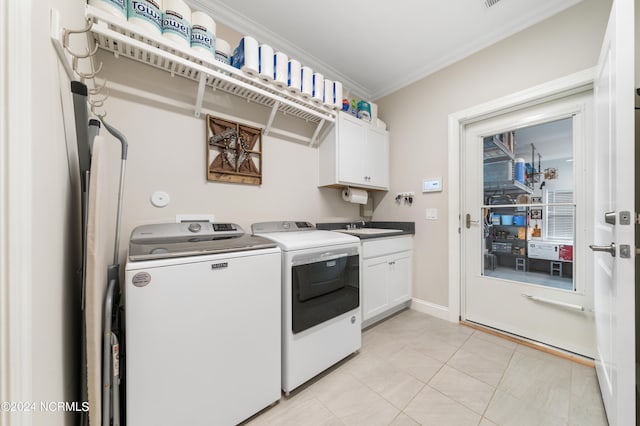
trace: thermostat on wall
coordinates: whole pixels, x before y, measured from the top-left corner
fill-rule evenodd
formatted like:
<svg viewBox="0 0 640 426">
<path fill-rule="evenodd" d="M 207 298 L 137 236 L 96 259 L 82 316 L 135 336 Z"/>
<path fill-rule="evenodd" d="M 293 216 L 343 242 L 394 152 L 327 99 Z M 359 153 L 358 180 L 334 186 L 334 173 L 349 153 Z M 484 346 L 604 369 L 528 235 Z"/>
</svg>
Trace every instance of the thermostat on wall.
<svg viewBox="0 0 640 426">
<path fill-rule="evenodd" d="M 428 179 L 424 179 L 423 181 L 422 188 L 422 192 L 438 192 L 442 191 L 442 177 L 435 177 L 437 178 Z"/>
</svg>

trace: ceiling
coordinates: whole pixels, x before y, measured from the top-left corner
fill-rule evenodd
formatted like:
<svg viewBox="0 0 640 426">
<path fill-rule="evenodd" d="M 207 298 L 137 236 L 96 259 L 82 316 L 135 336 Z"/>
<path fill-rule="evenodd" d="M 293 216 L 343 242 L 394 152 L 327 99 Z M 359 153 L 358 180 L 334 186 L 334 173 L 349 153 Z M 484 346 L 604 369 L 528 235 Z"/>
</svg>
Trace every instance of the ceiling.
<svg viewBox="0 0 640 426">
<path fill-rule="evenodd" d="M 516 156 L 525 158 L 525 162 L 531 162 L 532 154 L 532 144 L 535 148 L 535 161 L 538 162 L 538 154 L 542 157 L 543 164 L 545 160 L 573 159 L 573 118 L 567 118 L 554 121 L 518 129 L 515 131 L 516 149 Z"/>
<path fill-rule="evenodd" d="M 375 100 L 401 88 L 582 1 L 582 0 L 400 0 L 393 1 L 335 0 L 187 0 L 193 9 L 207 12 L 218 22 L 242 34 L 251 35 L 261 43 L 266 43 L 322 73 L 328 78 L 341 81 L 354 94 L 368 100 Z"/>
</svg>

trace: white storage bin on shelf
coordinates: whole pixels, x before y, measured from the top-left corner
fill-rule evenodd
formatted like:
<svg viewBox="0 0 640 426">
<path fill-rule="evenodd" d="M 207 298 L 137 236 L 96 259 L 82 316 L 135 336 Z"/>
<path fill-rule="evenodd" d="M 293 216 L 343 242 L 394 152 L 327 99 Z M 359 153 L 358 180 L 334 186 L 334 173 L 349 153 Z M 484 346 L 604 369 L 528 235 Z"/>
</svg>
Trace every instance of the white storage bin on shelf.
<svg viewBox="0 0 640 426">
<path fill-rule="evenodd" d="M 136 26 L 115 17 L 102 10 L 88 5 L 86 9 L 86 17 L 93 22 L 90 32 L 94 41 L 100 48 L 112 52 L 116 57 L 123 56 L 164 70 L 172 74 L 181 76 L 199 83 L 194 109 L 196 117 L 200 115 L 205 87 L 211 87 L 268 107 L 272 109 L 264 133 L 268 135 L 277 111 L 317 124 L 315 131 L 309 144 L 314 145 L 324 125 L 335 123 L 336 113 L 333 109 L 311 102 L 269 83 L 247 75 L 236 68 L 210 58 L 189 48 L 185 48 L 162 37 L 148 33 Z"/>
</svg>

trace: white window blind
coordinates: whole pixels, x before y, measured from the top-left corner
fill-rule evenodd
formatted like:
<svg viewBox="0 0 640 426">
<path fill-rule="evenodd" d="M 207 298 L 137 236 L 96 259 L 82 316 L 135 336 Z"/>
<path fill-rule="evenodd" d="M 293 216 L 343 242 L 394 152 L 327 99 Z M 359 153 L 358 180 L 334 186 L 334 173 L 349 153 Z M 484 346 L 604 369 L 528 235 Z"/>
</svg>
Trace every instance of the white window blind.
<svg viewBox="0 0 640 426">
<path fill-rule="evenodd" d="M 572 205 L 560 206 L 552 206 L 550 205 L 546 207 L 546 238 L 552 240 L 564 240 L 573 242 L 574 238 L 575 220 L 575 206 L 573 203 L 573 191 L 547 191 L 547 204 L 568 203 Z"/>
</svg>

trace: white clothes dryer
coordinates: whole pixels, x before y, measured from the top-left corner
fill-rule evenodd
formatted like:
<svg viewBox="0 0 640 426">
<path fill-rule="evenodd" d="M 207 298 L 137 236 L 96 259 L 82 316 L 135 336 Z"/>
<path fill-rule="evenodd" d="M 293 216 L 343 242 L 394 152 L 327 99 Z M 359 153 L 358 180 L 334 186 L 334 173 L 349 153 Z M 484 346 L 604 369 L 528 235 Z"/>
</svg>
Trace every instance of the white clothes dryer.
<svg viewBox="0 0 640 426">
<path fill-rule="evenodd" d="M 294 389 L 361 348 L 360 281 L 359 263 L 360 240 L 356 237 L 333 231 L 318 230 L 308 222 L 285 221 L 256 223 L 252 225 L 252 233 L 276 242 L 282 250 L 282 388 L 287 395 Z"/>
</svg>

